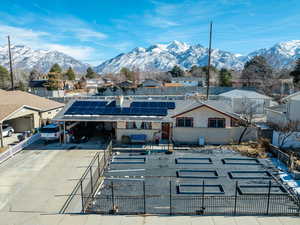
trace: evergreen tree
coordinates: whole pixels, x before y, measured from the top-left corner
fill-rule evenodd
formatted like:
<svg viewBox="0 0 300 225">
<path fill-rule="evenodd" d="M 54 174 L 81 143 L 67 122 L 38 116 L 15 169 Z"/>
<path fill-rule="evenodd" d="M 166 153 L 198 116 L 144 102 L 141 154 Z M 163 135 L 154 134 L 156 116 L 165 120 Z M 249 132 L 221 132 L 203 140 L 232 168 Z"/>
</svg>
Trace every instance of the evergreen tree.
<svg viewBox="0 0 300 225">
<path fill-rule="evenodd" d="M 133 76 L 134 76 L 133 72 L 128 69 L 129 68 L 124 67 L 122 69 L 121 67 L 120 73 L 124 75 L 127 81 L 128 80 L 133 81 Z"/>
<path fill-rule="evenodd" d="M 39 75 L 38 71 L 35 69 L 33 69 L 30 73 L 29 77 L 29 81 L 35 80 L 38 79 Z"/>
<path fill-rule="evenodd" d="M 168 72 L 173 76 L 171 77 L 183 77 L 185 73 L 179 66 L 175 65 L 172 69 L 172 70 Z"/>
<path fill-rule="evenodd" d="M 223 86 L 228 87 L 232 86 L 232 75 L 231 75 L 230 71 L 226 70 L 228 69 L 222 68 L 219 73 L 219 86 Z"/>
<path fill-rule="evenodd" d="M 45 86 L 47 87 L 47 90 L 59 90 L 61 88 L 61 84 L 60 73 L 52 72 L 51 71 L 48 75 L 48 80 Z"/>
<path fill-rule="evenodd" d="M 10 78 L 8 70 L 4 67 L 0 65 L 0 88 L 4 89 L 8 88 L 9 84 Z"/>
<path fill-rule="evenodd" d="M 294 83 L 298 86 L 299 84 L 300 86 L 300 58 L 298 59 L 297 59 L 295 67 L 293 70 L 292 72 L 291 70 L 290 76 L 294 77 L 293 78 Z"/>
<path fill-rule="evenodd" d="M 272 74 L 272 70 L 271 66 L 267 63 L 266 59 L 262 56 L 255 56 L 249 61 L 245 63 L 244 68 L 241 75 L 241 78 L 245 81 L 244 86 L 253 86 L 257 88 L 260 91 L 266 94 L 270 94 L 272 93 L 272 89 L 275 85 L 274 80 Z"/>
<path fill-rule="evenodd" d="M 72 68 L 73 67 L 69 67 L 66 73 L 65 74 L 65 78 L 68 80 L 75 80 L 76 76 Z"/>
<path fill-rule="evenodd" d="M 55 63 L 51 68 L 49 72 L 52 73 L 53 72 L 58 73 L 62 73 L 62 70 L 60 66 L 56 63 Z"/>
<path fill-rule="evenodd" d="M 88 79 L 92 79 L 96 78 L 96 74 L 97 75 L 90 66 L 89 68 L 88 66 L 86 73 L 86 78 Z"/>
</svg>

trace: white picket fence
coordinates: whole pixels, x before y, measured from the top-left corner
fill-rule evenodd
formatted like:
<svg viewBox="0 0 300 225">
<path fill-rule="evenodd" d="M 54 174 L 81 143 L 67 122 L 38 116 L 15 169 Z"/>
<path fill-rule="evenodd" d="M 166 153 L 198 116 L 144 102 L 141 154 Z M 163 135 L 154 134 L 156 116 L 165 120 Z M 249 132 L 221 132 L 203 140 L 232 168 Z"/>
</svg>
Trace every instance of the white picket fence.
<svg viewBox="0 0 300 225">
<path fill-rule="evenodd" d="M 6 160 L 11 157 L 15 154 L 19 152 L 29 145 L 36 141 L 40 139 L 40 134 L 36 134 L 32 136 L 13 146 L 12 146 L 4 152 L 0 154 L 0 163 L 4 162 Z"/>
</svg>

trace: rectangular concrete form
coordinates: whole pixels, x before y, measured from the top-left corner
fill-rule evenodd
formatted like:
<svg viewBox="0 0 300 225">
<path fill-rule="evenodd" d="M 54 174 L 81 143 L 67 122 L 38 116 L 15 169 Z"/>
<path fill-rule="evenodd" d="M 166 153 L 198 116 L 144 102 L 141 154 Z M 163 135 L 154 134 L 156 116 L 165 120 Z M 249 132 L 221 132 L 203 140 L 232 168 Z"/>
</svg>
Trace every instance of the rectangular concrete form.
<svg viewBox="0 0 300 225">
<path fill-rule="evenodd" d="M 177 177 L 180 178 L 193 178 L 210 179 L 214 179 L 218 178 L 218 174 L 216 170 L 188 170 L 182 169 L 184 170 L 180 170 L 176 171 Z"/>
<path fill-rule="evenodd" d="M 144 157 L 114 157 L 111 163 L 114 164 L 145 164 L 146 160 L 146 158 Z"/>
<path fill-rule="evenodd" d="M 226 158 L 222 159 L 223 164 L 238 165 L 260 165 L 260 163 L 258 159 L 246 158 Z"/>
<path fill-rule="evenodd" d="M 240 195 L 262 194 L 263 195 L 268 194 L 269 190 L 269 185 L 241 185 L 239 186 L 238 187 L 238 191 Z M 275 194 L 287 194 L 287 191 L 281 186 L 277 185 L 273 185 L 270 190 L 270 194 L 274 195 Z"/>
<path fill-rule="evenodd" d="M 230 178 L 233 179 L 270 179 L 272 178 L 271 174 L 267 171 L 230 171 L 232 172 L 228 172 Z"/>
<path fill-rule="evenodd" d="M 178 194 L 203 194 L 203 185 L 201 184 L 180 184 L 177 186 L 177 190 Z M 204 185 L 204 194 L 207 195 L 225 194 L 224 190 L 222 186 L 223 185 Z"/>
<path fill-rule="evenodd" d="M 176 158 L 175 161 L 176 164 L 212 164 L 212 162 L 211 158 L 192 158 L 182 157 L 178 157 L 180 158 Z"/>
</svg>

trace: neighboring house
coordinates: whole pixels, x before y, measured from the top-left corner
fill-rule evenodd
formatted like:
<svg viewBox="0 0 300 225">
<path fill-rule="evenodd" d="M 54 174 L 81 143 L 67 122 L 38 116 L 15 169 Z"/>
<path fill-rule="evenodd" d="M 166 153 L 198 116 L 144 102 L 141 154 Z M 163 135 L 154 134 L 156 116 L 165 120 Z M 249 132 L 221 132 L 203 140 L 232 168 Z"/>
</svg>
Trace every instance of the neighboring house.
<svg viewBox="0 0 300 225">
<path fill-rule="evenodd" d="M 219 106 L 222 110 L 213 106 L 212 102 L 204 103 L 193 101 L 179 101 L 166 102 L 148 101 L 144 102 L 127 100 L 123 102 L 122 98 L 115 101 L 107 102 L 95 100 L 81 101 L 74 101 L 69 104 L 56 116 L 54 120 L 66 123 L 70 123 L 81 122 L 82 125 L 90 125 L 94 127 L 103 127 L 102 133 L 107 133 L 117 141 L 121 142 L 124 136 L 144 135 L 146 141 L 152 142 L 157 138 L 168 141 L 172 140 L 178 143 L 198 144 L 200 136 L 204 140 L 206 144 L 226 144 L 238 140 L 244 128 L 238 126 L 242 120 L 237 114 L 231 113 L 226 111 L 222 104 Z M 249 133 L 245 136 L 244 140 L 251 140 L 256 139 L 256 128 L 249 128 Z"/>
<path fill-rule="evenodd" d="M 249 106 L 250 107 L 253 114 L 264 114 L 265 112 L 265 108 L 271 106 L 271 104 L 274 104 L 271 97 L 261 94 L 255 91 L 252 91 L 235 89 L 230 91 L 219 94 L 219 98 L 224 100 L 228 102 L 232 106 L 233 112 L 240 114 L 244 112 L 249 110 Z"/>
<path fill-rule="evenodd" d="M 100 79 L 87 79 L 85 85 L 85 86 L 89 93 L 97 93 L 98 88 L 103 86 L 105 83 L 103 79 L 99 78 Z"/>
<path fill-rule="evenodd" d="M 159 81 L 152 79 L 147 79 L 142 82 L 142 87 L 151 88 L 155 88 L 163 86 L 161 85 L 163 84 Z"/>
<path fill-rule="evenodd" d="M 200 77 L 174 77 L 171 79 L 171 83 L 176 84 L 181 84 L 183 86 L 204 86 L 205 80 L 204 78 Z"/>
<path fill-rule="evenodd" d="M 31 130 L 35 128 L 38 128 L 45 123 L 50 120 L 63 108 L 64 104 L 63 104 L 25 92 L 21 91 L 8 91 L 0 90 L 0 126 L 3 124 L 8 124 L 14 128 L 15 132 L 22 132 L 27 130 Z"/>
<path fill-rule="evenodd" d="M 43 97 L 64 97 L 64 90 L 47 90 L 47 87 L 46 87 L 48 80 L 33 80 L 29 82 L 29 92 L 36 95 Z"/>
<path fill-rule="evenodd" d="M 300 121 L 300 92 L 296 92 L 296 93 L 290 95 L 282 99 L 282 104 L 281 104 L 277 106 L 270 107 L 266 109 L 267 121 L 268 124 L 274 125 L 280 128 L 284 128 L 284 127 L 288 126 L 289 123 L 299 123 Z M 300 147 L 300 126 L 299 128 L 294 130 L 294 131 L 287 139 L 283 147 Z M 279 145 L 280 145 L 280 132 L 274 131 L 273 136 L 273 144 L 278 146 Z"/>
</svg>

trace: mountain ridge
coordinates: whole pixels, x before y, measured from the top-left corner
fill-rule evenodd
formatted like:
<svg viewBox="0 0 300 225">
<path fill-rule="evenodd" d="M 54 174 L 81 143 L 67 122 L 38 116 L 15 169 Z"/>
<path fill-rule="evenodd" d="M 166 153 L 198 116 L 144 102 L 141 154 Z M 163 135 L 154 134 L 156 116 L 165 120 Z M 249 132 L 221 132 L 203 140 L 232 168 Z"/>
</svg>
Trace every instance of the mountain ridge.
<svg viewBox="0 0 300 225">
<path fill-rule="evenodd" d="M 101 74 L 108 73 L 117 73 L 123 67 L 127 67 L 130 69 L 138 69 L 141 71 L 169 71 L 174 65 L 178 65 L 184 69 L 188 69 L 194 65 L 203 66 L 207 65 L 208 49 L 200 44 L 190 45 L 186 43 L 175 40 L 166 44 L 155 44 L 151 45 L 146 48 L 142 47 L 137 47 L 126 53 L 122 53 L 112 58 L 105 61 L 99 65 L 94 67 L 95 71 Z M 295 60 L 300 57 L 300 40 L 290 40 L 292 41 L 280 42 L 269 48 L 262 48 L 245 55 L 238 54 L 218 49 L 212 49 L 211 59 L 212 65 L 218 68 L 225 68 L 239 70 L 243 69 L 244 63 L 256 55 L 261 55 L 265 57 L 270 65 L 275 69 L 291 68 Z M 58 63 L 65 71 L 70 66 L 78 73 L 83 74 L 90 65 L 82 62 L 64 53 L 58 51 L 44 50 L 34 50 L 27 46 L 23 45 L 13 45 L 11 49 L 12 51 L 14 68 L 29 72 L 30 70 L 35 69 L 42 73 L 46 73 L 54 63 Z M 8 68 L 8 62 L 7 45 L 0 47 L 0 64 Z"/>
</svg>

